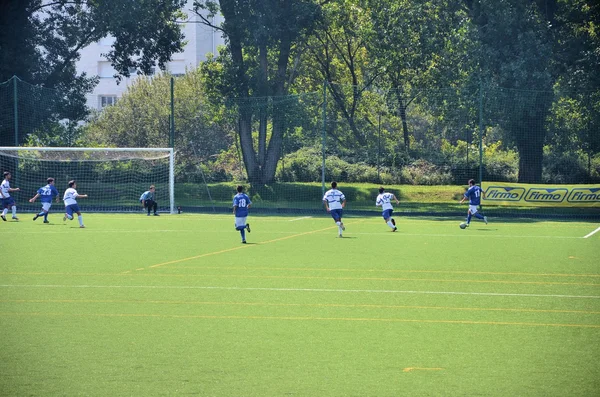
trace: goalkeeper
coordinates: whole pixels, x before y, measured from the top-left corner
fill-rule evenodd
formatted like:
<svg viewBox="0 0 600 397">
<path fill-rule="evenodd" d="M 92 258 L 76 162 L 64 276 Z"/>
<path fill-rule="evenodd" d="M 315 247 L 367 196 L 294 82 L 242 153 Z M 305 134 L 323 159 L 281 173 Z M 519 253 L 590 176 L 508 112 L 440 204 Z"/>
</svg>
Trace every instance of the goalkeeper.
<svg viewBox="0 0 600 397">
<path fill-rule="evenodd" d="M 155 186 L 151 184 L 148 191 L 146 191 L 141 195 L 139 200 L 141 203 L 143 208 L 147 209 L 147 216 L 149 216 L 152 209 L 154 216 L 160 216 L 157 212 L 157 203 L 154 199 L 155 190 Z"/>
</svg>

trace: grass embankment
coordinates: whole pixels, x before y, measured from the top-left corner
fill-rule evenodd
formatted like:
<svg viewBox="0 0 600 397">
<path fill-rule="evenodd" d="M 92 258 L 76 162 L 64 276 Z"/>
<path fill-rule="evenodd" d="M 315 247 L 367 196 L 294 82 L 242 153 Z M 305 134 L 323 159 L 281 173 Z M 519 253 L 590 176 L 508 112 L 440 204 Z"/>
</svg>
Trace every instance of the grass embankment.
<svg viewBox="0 0 600 397">
<path fill-rule="evenodd" d="M 432 186 L 398 185 L 385 186 L 387 191 L 394 193 L 400 201 L 400 205 L 394 205 L 397 212 L 455 216 L 466 212 L 467 204 L 458 205 L 467 186 L 448 185 Z M 303 210 L 319 210 L 323 209 L 321 201 L 323 189 L 321 183 L 276 183 L 271 185 L 246 187 L 256 209 L 277 209 L 283 211 L 296 209 Z M 231 201 L 237 185 L 236 181 L 204 185 L 190 184 L 176 184 L 176 205 L 192 209 L 200 207 L 227 208 L 231 206 Z M 591 219 L 600 218 L 600 208 L 542 207 L 507 207 L 485 205 L 485 214 L 493 216 L 543 217 Z M 379 208 L 374 205 L 380 185 L 365 183 L 339 183 L 339 189 L 345 194 L 348 203 L 346 208 L 350 211 L 369 211 L 378 212 Z M 326 190 L 331 187 L 326 185 Z"/>
<path fill-rule="evenodd" d="M 256 205 L 287 202 L 292 203 L 316 203 L 320 207 L 323 190 L 321 183 L 276 183 L 268 186 L 256 186 L 248 187 L 249 194 Z M 414 203 L 453 203 L 461 199 L 465 187 L 459 186 L 428 186 L 395 185 L 386 186 L 386 190 L 395 194 L 401 202 Z M 229 203 L 237 185 L 234 181 L 226 183 L 216 183 L 205 186 L 199 186 L 195 184 L 176 184 L 176 199 L 183 205 L 195 205 L 199 202 Z M 380 185 L 363 183 L 347 184 L 340 183 L 339 188 L 345 195 L 349 203 L 370 206 L 374 204 Z M 329 184 L 324 189 L 330 189 Z"/>
</svg>

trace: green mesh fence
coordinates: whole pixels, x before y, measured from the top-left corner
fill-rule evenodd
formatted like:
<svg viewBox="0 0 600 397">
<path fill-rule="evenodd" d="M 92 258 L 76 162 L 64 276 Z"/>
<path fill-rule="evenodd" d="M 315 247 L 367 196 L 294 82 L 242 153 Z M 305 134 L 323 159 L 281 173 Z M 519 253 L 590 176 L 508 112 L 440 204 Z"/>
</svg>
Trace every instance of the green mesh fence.
<svg viewBox="0 0 600 397">
<path fill-rule="evenodd" d="M 477 181 L 548 184 L 600 184 L 600 138 L 597 107 L 598 99 L 593 93 L 577 93 L 515 90 L 483 85 L 432 89 L 363 87 L 327 83 L 318 91 L 278 97 L 262 97 L 210 100 L 193 76 L 188 75 L 174 80 L 174 97 L 170 97 L 170 76 L 160 76 L 134 84 L 116 104 L 105 109 L 77 133 L 83 145 L 164 147 L 170 143 L 170 120 L 172 100 L 175 127 L 173 140 L 176 153 L 175 178 L 175 205 L 191 211 L 228 211 L 235 186 L 240 182 L 248 187 L 255 204 L 255 211 L 297 213 L 322 211 L 321 196 L 335 179 L 348 197 L 349 211 L 375 213 L 374 201 L 380 184 L 399 195 L 402 202 L 399 212 L 437 215 L 462 215 L 466 209 L 457 205 L 469 178 Z M 14 145 L 15 137 L 22 143 L 37 136 L 47 136 L 62 123 L 56 116 L 64 104 L 57 92 L 35 87 L 14 79 L 0 85 L 0 123 L 4 145 Z M 507 207 L 495 206 L 484 209 L 491 215 L 536 215 L 566 217 L 598 217 L 598 208 Z M 5 168 L 15 167 L 7 161 Z"/>
<path fill-rule="evenodd" d="M 0 146 L 24 145 L 31 137 L 50 137 L 56 135 L 62 135 L 63 141 L 59 143 L 70 146 L 75 143 L 73 137 L 69 137 L 66 126 L 68 122 L 65 118 L 70 106 L 64 95 L 59 91 L 30 84 L 21 80 L 15 76 L 8 81 L 0 84 Z"/>
</svg>

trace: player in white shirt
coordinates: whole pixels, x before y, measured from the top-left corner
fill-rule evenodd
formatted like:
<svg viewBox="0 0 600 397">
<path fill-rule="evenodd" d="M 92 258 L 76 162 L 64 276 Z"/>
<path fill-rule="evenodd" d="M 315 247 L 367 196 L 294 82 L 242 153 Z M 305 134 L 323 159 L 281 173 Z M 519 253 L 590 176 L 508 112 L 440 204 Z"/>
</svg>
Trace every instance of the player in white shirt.
<svg viewBox="0 0 600 397">
<path fill-rule="evenodd" d="M 13 197 L 11 197 L 10 192 L 20 191 L 20 188 L 11 188 L 9 182 L 11 178 L 11 173 L 7 171 L 3 173 L 4 179 L 0 186 L 0 199 L 3 210 L 0 216 L 4 222 L 6 221 L 6 217 L 9 207 L 12 211 L 12 219 L 18 221 L 19 219 L 16 215 L 16 205 L 15 201 Z"/>
<path fill-rule="evenodd" d="M 346 229 L 342 221 L 343 209 L 346 204 L 346 200 L 345 196 L 341 191 L 337 190 L 337 184 L 334 180 L 331 184 L 332 189 L 328 190 L 324 195 L 322 199 L 326 209 L 331 215 L 335 222 L 338 227 L 338 232 L 340 239 L 342 236 L 342 232 Z"/>
<path fill-rule="evenodd" d="M 63 217 L 63 221 L 66 221 L 66 219 L 73 220 L 73 213 L 77 213 L 80 226 L 80 228 L 85 228 L 82 218 L 81 212 L 78 206 L 76 199 L 81 198 L 87 198 L 87 195 L 82 195 L 77 193 L 76 188 L 76 182 L 73 180 L 68 183 L 69 188 L 64 193 L 63 199 L 65 206 L 65 216 Z"/>
<path fill-rule="evenodd" d="M 380 186 L 379 191 L 380 194 L 377 197 L 376 202 L 376 206 L 382 206 L 382 215 L 384 219 L 387 224 L 392 230 L 394 233 L 397 229 L 395 221 L 392 217 L 393 211 L 393 207 L 391 203 L 392 199 L 398 204 L 400 203 L 394 194 L 386 192 L 384 188 Z"/>
</svg>

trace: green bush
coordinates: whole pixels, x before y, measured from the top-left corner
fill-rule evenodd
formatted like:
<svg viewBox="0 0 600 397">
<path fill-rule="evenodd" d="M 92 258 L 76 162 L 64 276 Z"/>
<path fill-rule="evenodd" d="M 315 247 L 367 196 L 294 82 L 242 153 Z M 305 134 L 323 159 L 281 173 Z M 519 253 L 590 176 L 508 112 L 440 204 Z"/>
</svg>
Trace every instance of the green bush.
<svg viewBox="0 0 600 397">
<path fill-rule="evenodd" d="M 309 147 L 287 155 L 278 165 L 276 173 L 276 180 L 284 182 L 319 182 L 322 178 L 322 153 L 319 148 Z M 370 182 L 375 183 L 379 182 L 387 184 L 394 183 L 395 179 L 390 173 L 388 169 L 380 169 L 379 174 L 376 167 L 367 164 L 363 162 L 354 163 L 350 163 L 335 156 L 327 155 L 325 163 L 325 180 L 330 181 L 335 180 L 341 182 Z"/>
<path fill-rule="evenodd" d="M 502 142 L 500 141 L 487 145 L 484 149 L 483 163 L 484 171 L 484 180 L 488 181 L 509 182 L 516 182 L 518 179 L 518 168 L 519 160 L 518 155 L 515 151 L 511 150 L 502 149 Z"/>
<path fill-rule="evenodd" d="M 587 159 L 584 153 L 580 152 L 561 152 L 553 150 L 547 146 L 544 149 L 544 154 L 542 178 L 544 183 L 556 183 L 573 184 L 585 182 L 591 182 L 592 177 L 588 174 L 587 163 Z"/>
<path fill-rule="evenodd" d="M 599 183 L 600 181 L 600 153 L 598 154 L 597 154 L 591 158 L 590 172 L 591 182 L 594 183 Z"/>
<path fill-rule="evenodd" d="M 425 160 L 417 160 L 410 165 L 402 169 L 401 174 L 403 184 L 420 185 L 448 185 L 453 183 L 453 177 L 448 167 L 443 167 L 437 166 Z"/>
</svg>

